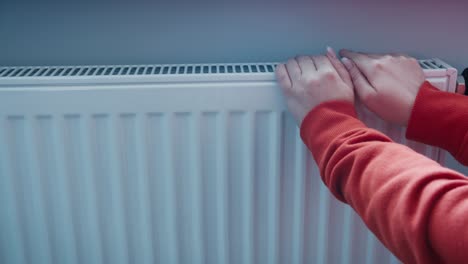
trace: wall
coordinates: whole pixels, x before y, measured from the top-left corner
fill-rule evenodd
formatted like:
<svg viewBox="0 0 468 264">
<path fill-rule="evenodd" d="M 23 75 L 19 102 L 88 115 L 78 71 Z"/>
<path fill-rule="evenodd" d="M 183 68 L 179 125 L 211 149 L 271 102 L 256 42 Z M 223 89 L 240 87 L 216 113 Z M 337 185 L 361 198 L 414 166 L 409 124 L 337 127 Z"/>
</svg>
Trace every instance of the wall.
<svg viewBox="0 0 468 264">
<path fill-rule="evenodd" d="M 327 44 L 339 49 L 345 47 L 363 51 L 380 52 L 394 51 L 405 52 L 420 58 L 438 57 L 460 69 L 468 66 L 468 36 L 467 32 L 468 18 L 465 11 L 468 7 L 468 1 L 425 1 L 424 4 L 401 0 L 382 3 L 375 1 L 329 1 L 322 3 L 315 1 L 285 3 L 263 0 L 252 3 L 245 1 L 193 1 L 189 2 L 173 1 L 167 3 L 140 1 L 127 2 L 66 2 L 40 1 L 40 3 L 29 3 L 20 1 L 0 2 L 0 65 L 54 65 L 77 64 L 121 64 L 278 61 L 297 54 L 323 52 Z M 450 165 L 460 170 L 465 169 L 450 160 Z"/>
</svg>

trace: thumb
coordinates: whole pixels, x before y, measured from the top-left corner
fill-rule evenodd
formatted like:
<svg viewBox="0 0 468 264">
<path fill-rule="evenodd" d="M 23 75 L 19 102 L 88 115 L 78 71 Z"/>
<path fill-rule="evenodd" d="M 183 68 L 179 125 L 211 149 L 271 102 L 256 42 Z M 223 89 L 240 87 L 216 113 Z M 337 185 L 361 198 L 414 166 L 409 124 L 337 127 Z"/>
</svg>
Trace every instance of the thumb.
<svg viewBox="0 0 468 264">
<path fill-rule="evenodd" d="M 374 88 L 369 82 L 367 79 L 358 68 L 354 62 L 345 57 L 342 61 L 348 71 L 350 75 L 356 91 L 360 100 L 366 104 L 369 98 L 376 94 L 376 90 Z"/>
<path fill-rule="evenodd" d="M 341 78 L 349 87 L 353 87 L 353 84 L 350 76 L 349 73 L 345 67 L 342 63 L 338 58 L 335 52 L 331 47 L 327 47 L 327 54 L 326 54 L 330 61 Z"/>
<path fill-rule="evenodd" d="M 356 52 L 344 49 L 339 52 L 341 56 L 349 59 L 352 60 L 355 65 L 361 73 L 365 76 L 371 76 L 373 69 L 372 65 L 370 62 L 375 59 L 374 55 L 365 54 L 365 53 Z"/>
</svg>

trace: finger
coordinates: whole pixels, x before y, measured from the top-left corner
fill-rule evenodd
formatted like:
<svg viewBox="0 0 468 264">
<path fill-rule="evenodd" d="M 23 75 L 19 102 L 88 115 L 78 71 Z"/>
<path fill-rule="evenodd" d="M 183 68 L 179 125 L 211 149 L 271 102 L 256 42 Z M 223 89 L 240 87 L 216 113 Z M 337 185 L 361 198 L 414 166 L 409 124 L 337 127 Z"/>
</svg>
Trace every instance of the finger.
<svg viewBox="0 0 468 264">
<path fill-rule="evenodd" d="M 330 72 L 337 75 L 338 77 L 338 74 L 328 58 L 325 56 L 315 56 L 317 57 L 313 57 L 313 59 L 317 68 L 318 71 L 321 72 Z"/>
<path fill-rule="evenodd" d="M 389 53 L 369 53 L 355 52 L 364 55 L 366 55 L 371 58 L 374 59 L 379 59 L 387 56 L 398 57 L 410 57 L 406 54 L 397 52 Z"/>
<path fill-rule="evenodd" d="M 403 57 L 409 57 L 407 54 L 395 52 L 396 53 L 389 53 L 389 55 L 396 57 L 400 56 Z"/>
<path fill-rule="evenodd" d="M 339 51 L 339 53 L 342 57 L 346 57 L 354 61 L 361 60 L 365 60 L 369 59 L 370 55 L 373 55 L 371 54 L 367 54 L 359 52 L 357 52 L 345 49 L 343 49 Z"/>
<path fill-rule="evenodd" d="M 408 59 L 413 58 L 407 54 L 403 53 L 390 53 L 391 56 L 398 58 L 404 58 Z"/>
<path fill-rule="evenodd" d="M 288 60 L 286 64 L 286 68 L 290 78 L 292 84 L 293 83 L 296 82 L 295 81 L 300 79 L 301 75 L 301 70 L 299 66 L 297 61 L 293 58 L 292 58 Z"/>
<path fill-rule="evenodd" d="M 327 48 L 327 56 L 333 66 L 338 73 L 338 74 L 341 78 L 349 87 L 353 87 L 353 84 L 350 76 L 348 71 L 336 55 L 336 54 L 332 48 L 328 47 Z"/>
<path fill-rule="evenodd" d="M 366 53 L 368 54 L 362 53 L 368 56 L 373 59 L 381 59 L 387 57 L 406 57 L 408 56 L 402 53 Z"/>
<path fill-rule="evenodd" d="M 361 55 L 365 57 L 371 58 L 374 59 L 378 59 L 388 54 L 372 53 L 368 53 L 353 51 L 349 51 L 360 55 Z"/>
<path fill-rule="evenodd" d="M 301 70 L 302 74 L 305 74 L 309 72 L 314 72 L 317 70 L 315 65 L 311 58 L 308 56 L 298 56 L 297 58 L 296 56 L 296 61 L 297 61 Z"/>
<path fill-rule="evenodd" d="M 368 99 L 370 97 L 376 93 L 376 91 L 353 61 L 352 61 L 346 57 L 342 59 L 343 63 L 348 71 L 353 82 L 356 92 L 361 100 L 361 101 L 366 102 Z"/>
<path fill-rule="evenodd" d="M 345 49 L 340 51 L 340 55 L 353 61 L 355 65 L 356 65 L 363 75 L 367 77 L 371 75 L 372 73 L 372 66 L 371 62 L 376 59 L 380 58 L 380 56 L 378 55 L 372 55 L 361 53 L 350 51 Z"/>
<path fill-rule="evenodd" d="M 284 64 L 279 64 L 276 68 L 275 72 L 277 80 L 281 87 L 282 87 L 285 89 L 290 89 L 292 86 L 292 84 L 288 73 L 286 68 Z"/>
</svg>

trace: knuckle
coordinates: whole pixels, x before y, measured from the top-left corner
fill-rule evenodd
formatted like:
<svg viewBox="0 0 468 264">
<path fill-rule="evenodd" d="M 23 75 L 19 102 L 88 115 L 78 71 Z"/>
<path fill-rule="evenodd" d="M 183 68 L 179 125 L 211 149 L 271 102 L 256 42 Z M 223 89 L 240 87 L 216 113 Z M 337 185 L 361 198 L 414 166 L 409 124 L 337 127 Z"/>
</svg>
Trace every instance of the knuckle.
<svg viewBox="0 0 468 264">
<path fill-rule="evenodd" d="M 323 71 L 322 77 L 327 80 L 336 80 L 336 74 L 332 71 L 328 70 L 324 72 Z"/>
<path fill-rule="evenodd" d="M 292 84 L 289 82 L 283 82 L 280 86 L 282 90 L 283 90 L 286 95 L 291 95 L 293 90 L 293 84 Z"/>
<path fill-rule="evenodd" d="M 313 55 L 309 57 L 314 60 L 318 60 L 320 56 L 316 55 Z"/>
<path fill-rule="evenodd" d="M 407 59 L 409 60 L 408 61 L 413 64 L 415 65 L 419 65 L 419 61 L 416 59 L 412 57 L 411 57 Z"/>
<path fill-rule="evenodd" d="M 287 62 L 287 64 L 291 65 L 291 64 L 295 62 L 295 58 L 289 58 Z"/>
<path fill-rule="evenodd" d="M 289 77 L 285 69 L 284 65 L 280 65 L 280 66 L 276 68 L 275 72 L 277 80 L 281 88 L 286 91 L 287 90 L 291 88 L 291 84 L 289 78 Z"/>
<path fill-rule="evenodd" d="M 392 56 L 388 61 L 388 63 L 397 63 L 403 59 L 405 58 L 398 56 Z"/>
<path fill-rule="evenodd" d="M 289 82 L 288 78 L 287 78 L 286 74 L 282 74 L 277 77 L 279 83 L 283 86 L 287 86 Z"/>
<path fill-rule="evenodd" d="M 319 81 L 318 80 L 315 76 L 305 76 L 304 78 L 303 76 L 303 81 L 306 86 L 313 86 L 317 85 Z"/>
<path fill-rule="evenodd" d="M 276 76 L 278 80 L 278 81 L 282 81 L 286 79 L 287 75 L 285 70 L 284 67 L 278 67 L 275 71 Z"/>
<path fill-rule="evenodd" d="M 285 65 L 281 64 L 277 66 L 275 70 L 275 74 L 278 76 L 282 76 L 280 75 L 284 74 L 284 66 Z"/>
<path fill-rule="evenodd" d="M 375 61 L 373 65 L 373 69 L 375 73 L 380 72 L 383 70 L 384 70 L 385 66 L 385 62 L 382 60 L 378 60 L 376 61 Z"/>
<path fill-rule="evenodd" d="M 291 85 L 286 85 L 288 86 L 282 86 L 282 89 L 284 93 L 286 96 L 290 96 L 293 95 L 293 89 Z"/>
<path fill-rule="evenodd" d="M 277 68 L 276 66 L 275 73 L 277 76 L 281 76 L 285 74 L 285 66 L 283 65 L 279 65 Z"/>
<path fill-rule="evenodd" d="M 408 59 L 412 58 L 410 57 L 406 54 L 403 53 L 399 54 L 398 58 L 401 59 Z"/>
<path fill-rule="evenodd" d="M 380 59 L 384 62 L 388 62 L 393 60 L 394 58 L 394 57 L 388 54 L 385 55 Z"/>
<path fill-rule="evenodd" d="M 294 89 L 293 89 L 292 85 L 282 85 L 281 88 L 283 91 L 285 95 L 289 96 L 293 95 L 293 93 Z"/>
</svg>

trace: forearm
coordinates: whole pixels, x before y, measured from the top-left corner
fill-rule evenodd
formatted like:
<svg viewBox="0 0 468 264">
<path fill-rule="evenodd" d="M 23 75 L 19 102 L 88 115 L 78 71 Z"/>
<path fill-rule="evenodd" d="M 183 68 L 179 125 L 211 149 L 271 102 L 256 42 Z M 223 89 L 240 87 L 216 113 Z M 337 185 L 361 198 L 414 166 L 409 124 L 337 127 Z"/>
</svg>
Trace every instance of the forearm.
<svg viewBox="0 0 468 264">
<path fill-rule="evenodd" d="M 450 152 L 458 161 L 465 165 L 468 165 L 468 97 L 457 94 L 453 94 L 440 91 L 426 81 L 422 86 L 419 92 L 414 105 L 409 122 L 406 136 L 410 139 L 419 141 L 423 143 L 443 148 Z"/>
<path fill-rule="evenodd" d="M 468 204 L 465 200 L 468 195 L 468 182 L 462 175 L 444 168 L 433 161 L 416 153 L 407 147 L 394 143 L 380 132 L 368 128 L 355 118 L 354 107 L 350 103 L 336 102 L 328 102 L 314 109 L 305 119 L 301 128 L 301 136 L 311 151 L 319 167 L 323 180 L 337 198 L 351 205 L 380 240 L 405 263 L 428 263 L 444 261 L 456 262 L 468 258 L 468 236 L 463 225 L 468 224 Z"/>
</svg>

